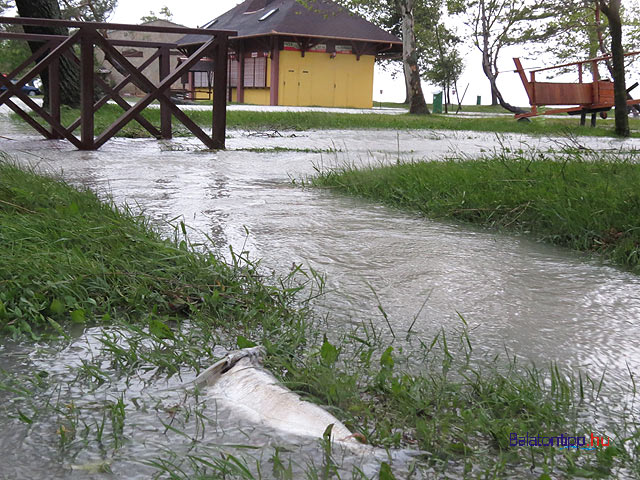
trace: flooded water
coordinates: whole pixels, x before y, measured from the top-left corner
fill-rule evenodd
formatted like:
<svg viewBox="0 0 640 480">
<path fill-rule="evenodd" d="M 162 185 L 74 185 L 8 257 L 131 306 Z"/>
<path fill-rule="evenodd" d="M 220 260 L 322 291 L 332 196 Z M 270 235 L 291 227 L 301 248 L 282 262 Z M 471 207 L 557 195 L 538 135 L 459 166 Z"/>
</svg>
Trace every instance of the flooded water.
<svg viewBox="0 0 640 480">
<path fill-rule="evenodd" d="M 459 314 L 473 327 L 472 342 L 485 352 L 509 352 L 542 365 L 556 360 L 562 365 L 579 368 L 597 378 L 605 369 L 610 384 L 627 384 L 630 372 L 640 371 L 640 278 L 582 255 L 517 236 L 501 235 L 451 223 L 435 222 L 366 201 L 299 186 L 301 179 L 319 169 L 345 162 L 360 163 L 394 162 L 399 158 L 441 158 L 460 152 L 471 156 L 505 145 L 511 148 L 559 148 L 563 142 L 516 135 L 500 136 L 471 132 L 394 132 L 390 131 L 288 132 L 230 132 L 226 152 L 204 152 L 195 140 L 181 139 L 166 142 L 115 139 L 96 152 L 79 152 L 63 141 L 45 141 L 19 130 L 0 115 L 0 150 L 10 153 L 18 162 L 63 175 L 65 179 L 143 211 L 159 224 L 179 218 L 192 228 L 191 235 L 224 251 L 231 244 L 236 251 L 245 250 L 265 268 L 284 275 L 297 263 L 326 274 L 328 291 L 317 306 L 320 312 L 329 312 L 332 325 L 367 321 L 400 335 L 410 328 L 417 334 L 429 339 L 440 330 L 460 326 Z M 79 337 L 64 353 L 26 352 L 17 347 L 0 347 L 0 367 L 18 370 L 47 369 L 54 363 L 60 376 L 92 346 L 90 331 Z M 582 145 L 605 150 L 638 149 L 638 140 L 577 139 Z M 42 448 L 47 436 L 31 433 L 23 438 L 0 435 L 0 449 L 20 443 L 25 450 Z M 131 447 L 120 454 L 149 457 L 149 446 L 161 449 L 163 442 L 153 443 L 159 427 L 157 423 L 138 439 L 139 451 Z M 55 465 L 54 458 L 43 452 L 41 468 L 56 472 L 53 476 L 80 475 L 68 465 Z M 22 454 L 16 451 L 0 470 L 0 476 L 18 472 Z M 175 392 L 153 392 L 166 405 L 181 401 Z M 127 472 L 129 459 L 111 462 L 111 468 Z M 128 397 L 151 395 L 144 389 L 128 388 Z M 378 300 L 388 315 L 390 328 L 378 310 Z M 243 434 L 229 434 L 230 443 L 239 442 Z M 290 150 L 273 152 L 254 151 L 277 147 Z M 117 388 L 99 393 L 108 396 L 123 390 Z M 272 436 L 256 432 L 268 445 Z M 142 479 L 149 473 L 137 463 Z M 91 463 L 97 459 L 88 457 L 79 463 Z"/>
</svg>

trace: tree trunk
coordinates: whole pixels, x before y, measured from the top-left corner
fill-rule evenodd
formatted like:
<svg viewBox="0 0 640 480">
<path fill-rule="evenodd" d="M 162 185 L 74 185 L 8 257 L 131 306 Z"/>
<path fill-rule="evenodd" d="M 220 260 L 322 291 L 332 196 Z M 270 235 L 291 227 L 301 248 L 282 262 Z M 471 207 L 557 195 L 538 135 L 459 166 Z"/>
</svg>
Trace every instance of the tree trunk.
<svg viewBox="0 0 640 480">
<path fill-rule="evenodd" d="M 492 106 L 496 106 L 499 104 L 495 89 L 494 88 L 495 82 L 495 78 L 492 82 L 490 78 L 491 92 L 491 104 Z"/>
<path fill-rule="evenodd" d="M 600 13 L 599 0 L 596 0 L 595 5 L 595 9 L 596 31 L 595 35 L 597 41 L 592 43 L 597 43 L 597 47 L 595 48 L 595 52 L 590 52 L 592 53 L 589 58 L 595 58 L 598 54 L 598 50 L 603 55 L 608 55 L 610 53 L 606 47 L 603 36 L 603 29 L 600 20 Z M 610 75 L 614 79 L 614 72 L 612 63 L 610 60 L 606 60 L 606 65 Z M 628 111 L 632 109 L 636 117 L 640 112 L 640 105 L 635 104 L 628 108 Z M 633 100 L 632 95 L 628 92 L 626 92 L 626 96 L 627 100 Z"/>
<path fill-rule="evenodd" d="M 482 65 L 483 71 L 490 83 L 492 103 L 490 104 L 495 105 L 499 104 L 505 109 L 513 113 L 524 113 L 524 110 L 511 105 L 505 101 L 497 86 L 497 69 L 492 68 L 492 62 L 490 54 L 489 36 L 490 32 L 489 22 L 486 13 L 485 4 L 484 0 L 482 0 L 480 4 L 481 12 L 482 38 L 483 36 L 482 57 Z"/>
<path fill-rule="evenodd" d="M 79 106 L 80 102 L 80 94 L 79 71 L 75 63 L 63 56 L 60 59 L 60 100 L 62 104 L 75 108 Z M 20 17 L 27 17 L 57 19 L 61 18 L 60 9 L 56 0 L 16 0 L 16 4 Z M 68 28 L 60 27 L 38 27 L 25 25 L 23 30 L 27 33 L 58 35 L 68 35 Z M 49 107 L 49 80 L 48 71 L 46 68 L 40 75 L 43 84 L 44 102 L 45 109 Z M 29 42 L 30 49 L 33 53 L 41 46 L 41 42 Z"/>
<path fill-rule="evenodd" d="M 611 44 L 613 68 L 615 111 L 615 130 L 617 135 L 627 137 L 630 135 L 629 127 L 627 101 L 627 95 L 625 81 L 624 51 L 622 44 L 622 26 L 620 14 L 620 0 L 610 0 L 608 4 L 605 0 L 600 0 L 599 4 L 602 11 L 608 18 L 611 38 Z"/>
<path fill-rule="evenodd" d="M 429 114 L 430 112 L 425 101 L 421 86 L 421 79 L 418 66 L 418 58 L 414 26 L 413 7 L 413 0 L 400 0 L 399 5 L 402 18 L 403 56 L 403 64 L 409 92 L 409 113 L 414 114 Z"/>
<path fill-rule="evenodd" d="M 405 75 L 404 74 L 405 94 L 405 99 L 403 103 L 403 104 L 408 105 L 410 104 L 410 89 L 409 78 Z"/>
<path fill-rule="evenodd" d="M 490 83 L 492 98 L 492 105 L 500 104 L 505 109 L 513 113 L 524 113 L 524 110 L 521 109 L 506 102 L 503 97 L 497 86 L 497 74 L 492 70 L 488 55 L 485 50 L 483 52 L 483 70 Z"/>
</svg>

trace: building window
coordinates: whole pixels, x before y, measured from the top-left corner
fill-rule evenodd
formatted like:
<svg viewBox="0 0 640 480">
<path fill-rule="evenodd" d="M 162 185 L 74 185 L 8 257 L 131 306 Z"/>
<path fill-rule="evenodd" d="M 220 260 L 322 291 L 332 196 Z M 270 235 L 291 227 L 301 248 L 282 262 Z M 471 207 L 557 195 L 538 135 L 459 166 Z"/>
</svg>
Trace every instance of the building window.
<svg viewBox="0 0 640 480">
<path fill-rule="evenodd" d="M 227 71 L 228 69 L 228 86 L 233 88 L 238 86 L 238 63 L 235 57 L 230 56 L 228 60 Z"/>
<path fill-rule="evenodd" d="M 210 88 L 213 82 L 213 72 L 209 72 L 195 71 L 193 79 L 194 83 L 194 87 L 205 87 Z"/>
<path fill-rule="evenodd" d="M 244 58 L 244 88 L 265 88 L 267 85 L 266 79 L 267 75 L 267 57 L 264 56 Z M 238 87 L 239 67 L 239 62 L 232 58 L 229 65 L 229 85 L 232 87 Z"/>
</svg>

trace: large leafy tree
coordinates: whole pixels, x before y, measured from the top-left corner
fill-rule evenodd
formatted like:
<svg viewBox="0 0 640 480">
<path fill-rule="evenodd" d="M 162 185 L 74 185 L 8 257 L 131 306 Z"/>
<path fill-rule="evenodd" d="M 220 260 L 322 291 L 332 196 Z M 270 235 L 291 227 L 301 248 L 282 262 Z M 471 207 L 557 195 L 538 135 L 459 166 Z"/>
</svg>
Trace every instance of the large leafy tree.
<svg viewBox="0 0 640 480">
<path fill-rule="evenodd" d="M 419 67 L 419 56 L 415 31 L 414 10 L 415 0 L 395 0 L 396 8 L 399 8 L 400 14 L 402 19 L 403 65 L 407 88 L 409 103 L 409 113 L 420 114 L 428 114 L 430 113 L 426 104 L 421 85 L 421 77 Z"/>
<path fill-rule="evenodd" d="M 616 124 L 616 132 L 623 137 L 629 135 L 627 99 L 631 96 L 626 90 L 625 75 L 626 66 L 638 58 L 632 56 L 625 60 L 624 51 L 637 51 L 640 46 L 640 14 L 638 4 L 629 2 L 625 9 L 619 0 L 568 0 L 573 8 L 557 19 L 559 34 L 556 39 L 554 52 L 560 59 L 568 61 L 605 55 L 612 55 L 611 59 L 604 63 L 614 81 Z"/>
<path fill-rule="evenodd" d="M 505 48 L 514 45 L 542 43 L 557 32 L 557 24 L 554 20 L 565 8 L 560 2 L 556 3 L 552 0 L 449 0 L 448 4 L 451 11 L 465 15 L 465 23 L 470 27 L 472 42 L 482 55 L 482 69 L 490 84 L 493 105 L 499 104 L 507 110 L 520 114 L 522 110 L 509 104 L 505 99 L 498 87 L 497 80 L 500 72 L 498 68 L 498 59 Z"/>
<path fill-rule="evenodd" d="M 20 16 L 25 17 L 60 19 L 69 19 L 79 21 L 106 21 L 116 6 L 118 0 L 59 0 L 14 0 L 0 0 L 0 7 L 8 7 L 16 6 Z M 79 106 L 79 74 L 76 64 L 63 56 L 60 63 L 60 94 L 62 103 L 74 107 Z M 2 43 L 3 53 L 0 63 L 0 68 L 7 70 L 13 68 L 23 61 L 29 54 L 25 43 L 20 41 L 10 41 Z M 68 35 L 68 30 L 63 27 L 41 27 L 25 26 L 24 30 L 28 33 L 39 33 L 59 35 Z M 44 105 L 48 106 L 49 81 L 46 69 L 40 75 L 43 83 L 44 95 Z M 40 44 L 36 42 L 29 42 L 29 48 L 34 51 L 40 48 Z"/>
<path fill-rule="evenodd" d="M 416 14 L 429 0 L 337 0 L 343 5 L 351 10 L 359 13 L 378 24 L 389 29 L 398 28 L 395 32 L 401 36 L 403 43 L 403 68 L 409 106 L 409 112 L 415 114 L 430 114 L 425 100 L 421 85 L 421 80 L 418 43 L 416 36 Z"/>
<path fill-rule="evenodd" d="M 457 81 L 462 73 L 464 66 L 463 59 L 456 47 L 462 40 L 443 25 L 439 24 L 434 27 L 425 31 L 418 31 L 417 36 L 419 44 L 421 67 L 424 79 L 430 83 L 442 87 L 444 95 L 445 113 L 451 101 L 450 94 L 452 88 L 457 86 Z"/>
<path fill-rule="evenodd" d="M 61 103 L 72 107 L 78 107 L 80 102 L 79 73 L 77 65 L 69 59 L 64 56 L 60 58 L 60 99 Z M 45 18 L 50 19 L 61 19 L 62 17 L 59 5 L 56 0 L 16 0 L 16 6 L 21 17 Z M 45 34 L 54 35 L 68 35 L 68 28 L 59 26 L 53 27 L 25 26 L 23 30 L 27 33 Z M 46 108 L 49 103 L 49 78 L 48 71 L 44 70 L 40 75 L 43 83 L 44 95 L 44 104 Z M 30 49 L 35 53 L 41 46 L 40 42 L 29 42 Z"/>
<path fill-rule="evenodd" d="M 0 56 L 0 72 L 9 72 L 21 64 L 29 55 L 29 48 L 25 42 L 16 40 L 6 40 L 0 39 L 0 51 L 2 52 Z M 5 11 L 13 6 L 11 1 L 0 0 L 0 15 L 4 15 Z M 21 31 L 20 27 L 7 25 L 0 26 L 0 30 L 10 31 Z"/>
<path fill-rule="evenodd" d="M 575 8 L 568 9 L 566 14 L 556 18 L 558 34 L 555 38 L 551 48 L 544 52 L 546 58 L 556 58 L 558 63 L 572 62 L 581 59 L 609 55 L 611 51 L 611 38 L 609 24 L 606 16 L 600 15 L 599 0 L 580 0 L 574 2 Z M 626 52 L 640 51 L 640 6 L 637 2 L 628 4 L 620 6 L 620 15 L 622 20 L 623 40 L 623 47 Z M 627 67 L 637 63 L 638 57 L 631 56 L 626 58 L 625 63 Z M 605 65 L 612 77 L 613 66 L 612 62 L 607 60 Z"/>
<path fill-rule="evenodd" d="M 456 47 L 462 40 L 440 22 L 443 17 L 445 4 L 443 0 L 422 0 L 414 4 L 414 31 L 417 43 L 418 64 L 423 79 L 436 86 L 441 86 L 447 97 L 450 89 L 462 72 L 463 66 L 462 58 Z M 392 7 L 378 12 L 377 22 L 384 28 L 401 37 L 402 37 L 402 18 Z M 409 93 L 405 103 L 409 103 Z"/>
</svg>

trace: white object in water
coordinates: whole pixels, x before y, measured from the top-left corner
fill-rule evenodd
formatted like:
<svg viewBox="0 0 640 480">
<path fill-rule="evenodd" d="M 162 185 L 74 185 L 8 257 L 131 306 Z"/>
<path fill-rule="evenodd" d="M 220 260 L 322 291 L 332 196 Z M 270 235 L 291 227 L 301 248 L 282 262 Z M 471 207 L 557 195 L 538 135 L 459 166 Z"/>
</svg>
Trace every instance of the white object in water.
<svg viewBox="0 0 640 480">
<path fill-rule="evenodd" d="M 206 395 L 229 404 L 235 409 L 241 409 L 244 415 L 255 423 L 260 423 L 279 431 L 295 435 L 322 438 L 328 426 L 333 425 L 330 439 L 334 442 L 343 442 L 361 445 L 347 427 L 331 414 L 319 406 L 303 400 L 295 393 L 281 385 L 275 377 L 263 367 L 264 347 L 252 347 L 233 352 L 207 369 L 194 380 L 195 385 L 204 391 Z"/>
</svg>

